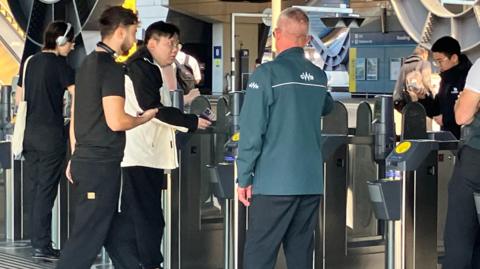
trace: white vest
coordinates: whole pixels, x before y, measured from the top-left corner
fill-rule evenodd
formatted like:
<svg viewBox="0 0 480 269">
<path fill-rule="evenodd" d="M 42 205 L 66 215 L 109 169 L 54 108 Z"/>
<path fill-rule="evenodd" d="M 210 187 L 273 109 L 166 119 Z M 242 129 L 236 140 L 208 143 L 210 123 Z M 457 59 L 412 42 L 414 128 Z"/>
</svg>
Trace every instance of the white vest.
<svg viewBox="0 0 480 269">
<path fill-rule="evenodd" d="M 174 169 L 179 166 L 175 135 L 176 131 L 185 132 L 189 130 L 184 127 L 171 125 L 161 121 L 156 118 L 154 118 L 146 123 L 126 131 L 126 143 L 123 160 L 121 164 L 122 167 L 137 166 L 141 166 L 160 169 Z M 125 76 L 125 112 L 135 117 L 138 112 L 143 112 L 138 103 L 135 93 L 132 81 L 128 76 Z"/>
</svg>

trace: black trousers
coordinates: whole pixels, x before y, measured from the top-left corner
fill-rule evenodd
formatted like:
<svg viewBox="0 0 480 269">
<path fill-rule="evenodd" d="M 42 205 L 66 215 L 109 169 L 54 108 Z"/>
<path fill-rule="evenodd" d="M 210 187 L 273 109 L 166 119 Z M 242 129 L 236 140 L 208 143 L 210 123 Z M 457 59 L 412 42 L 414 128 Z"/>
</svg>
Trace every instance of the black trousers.
<svg viewBox="0 0 480 269">
<path fill-rule="evenodd" d="M 274 269 L 280 246 L 282 243 L 289 269 L 308 269 L 313 267 L 314 231 L 318 220 L 320 195 L 275 196 L 258 195 L 254 195 L 252 201 L 249 211 L 248 229 L 246 237 L 244 260 L 244 269 Z"/>
<path fill-rule="evenodd" d="M 445 250 L 445 257 L 443 269 L 476 269 L 480 268 L 480 238 L 479 227 L 473 196 L 473 192 L 480 192 L 480 151 L 467 146 L 459 150 L 453 174 L 448 187 L 448 209 L 444 236 Z"/>
<path fill-rule="evenodd" d="M 123 181 L 121 205 L 121 212 L 115 216 L 114 223 L 112 229 L 112 240 L 108 245 L 108 250 L 116 269 L 122 269 L 143 268 L 147 269 L 156 268 L 160 268 L 163 261 L 163 257 L 160 248 L 165 225 L 161 201 L 162 188 L 164 187 L 163 170 L 139 166 L 122 168 Z"/>
<path fill-rule="evenodd" d="M 24 172 L 25 204 L 28 211 L 29 217 L 28 225 L 30 232 L 31 243 L 33 248 L 45 248 L 51 244 L 51 231 L 52 209 L 57 193 L 58 185 L 64 171 L 65 163 L 65 151 L 46 152 L 29 150 L 24 152 L 25 161 L 24 162 Z"/>
<path fill-rule="evenodd" d="M 119 161 L 98 161 L 72 160 L 71 167 L 72 176 L 77 185 L 75 190 L 76 194 L 74 223 L 68 240 L 65 247 L 61 253 L 61 257 L 57 265 L 57 269 L 89 269 L 94 262 L 103 245 L 106 243 L 114 214 L 117 210 L 120 187 L 121 170 Z"/>
</svg>

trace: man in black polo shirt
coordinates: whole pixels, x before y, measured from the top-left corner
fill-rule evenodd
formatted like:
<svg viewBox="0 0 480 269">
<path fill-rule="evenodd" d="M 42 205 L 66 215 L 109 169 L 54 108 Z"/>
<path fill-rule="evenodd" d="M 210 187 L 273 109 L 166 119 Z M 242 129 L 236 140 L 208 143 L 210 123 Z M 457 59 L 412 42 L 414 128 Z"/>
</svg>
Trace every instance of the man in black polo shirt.
<svg viewBox="0 0 480 269">
<path fill-rule="evenodd" d="M 123 157 L 123 152 L 125 144 L 125 130 L 131 129 L 148 121 L 154 117 L 158 110 L 154 108 L 143 111 L 139 117 L 133 117 L 125 113 L 124 72 L 123 67 L 115 62 L 116 53 L 123 54 L 129 50 L 134 43 L 138 20 L 137 15 L 130 10 L 117 6 L 106 9 L 101 15 L 99 23 L 102 40 L 95 51 L 88 55 L 78 70 L 76 80 L 77 92 L 74 103 L 74 127 L 76 142 L 71 162 L 71 177 L 67 169 L 67 175 L 71 182 L 77 185 L 76 190 L 78 199 L 75 204 L 75 218 L 70 237 L 61 255 L 57 268 L 62 269 L 83 269 L 90 268 L 101 248 L 105 243 L 117 205 L 120 187 L 120 163 Z"/>
</svg>

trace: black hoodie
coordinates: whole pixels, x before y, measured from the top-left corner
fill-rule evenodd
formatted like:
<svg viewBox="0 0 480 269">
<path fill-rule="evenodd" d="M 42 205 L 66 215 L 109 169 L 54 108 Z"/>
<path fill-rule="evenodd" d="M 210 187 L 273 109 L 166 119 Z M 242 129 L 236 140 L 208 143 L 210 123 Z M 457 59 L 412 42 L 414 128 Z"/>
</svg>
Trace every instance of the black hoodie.
<svg viewBox="0 0 480 269">
<path fill-rule="evenodd" d="M 159 111 L 156 116 L 159 120 L 172 125 L 186 127 L 191 132 L 197 130 L 198 116 L 191 114 L 185 114 L 177 108 L 163 106 L 161 102 L 160 89 L 163 84 L 163 82 L 159 66 L 155 64 L 152 56 L 146 47 L 141 47 L 127 60 L 127 74 L 133 82 L 134 90 L 138 103 L 143 110 L 146 110 L 152 108 L 159 108 Z"/>
<path fill-rule="evenodd" d="M 440 73 L 441 81 L 438 93 L 435 97 L 429 96 L 424 99 L 419 101 L 425 108 L 428 116 L 430 117 L 442 115 L 443 123 L 442 130 L 451 132 L 460 140 L 460 126 L 456 124 L 454 112 L 454 106 L 458 96 L 459 92 L 463 91 L 467 75 L 469 70 L 472 65 L 471 61 L 463 54 L 459 57 L 459 64 L 445 71 Z"/>
</svg>

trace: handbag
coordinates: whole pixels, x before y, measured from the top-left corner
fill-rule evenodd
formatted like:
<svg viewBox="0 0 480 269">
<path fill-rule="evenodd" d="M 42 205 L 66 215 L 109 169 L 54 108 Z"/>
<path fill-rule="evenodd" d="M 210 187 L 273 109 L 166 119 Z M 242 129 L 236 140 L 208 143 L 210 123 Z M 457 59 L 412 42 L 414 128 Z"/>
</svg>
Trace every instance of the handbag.
<svg viewBox="0 0 480 269">
<path fill-rule="evenodd" d="M 28 63 L 32 56 L 30 56 L 25 62 L 22 79 L 23 93 L 22 99 L 19 103 L 16 116 L 13 135 L 12 140 L 12 153 L 15 159 L 21 159 L 23 151 L 23 146 L 24 134 L 26 125 L 27 109 L 27 102 L 25 99 L 25 90 L 26 92 L 25 82 L 26 68 Z"/>
</svg>

